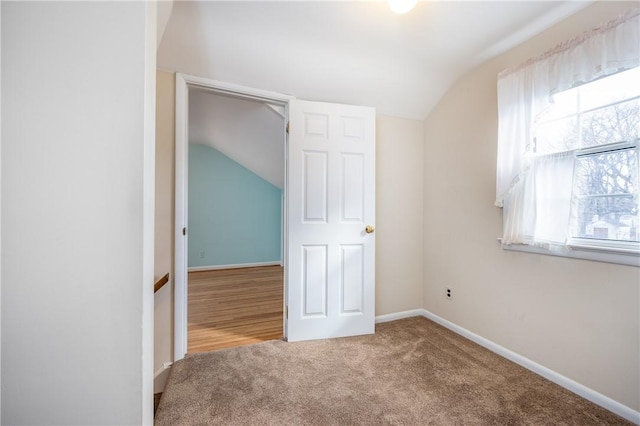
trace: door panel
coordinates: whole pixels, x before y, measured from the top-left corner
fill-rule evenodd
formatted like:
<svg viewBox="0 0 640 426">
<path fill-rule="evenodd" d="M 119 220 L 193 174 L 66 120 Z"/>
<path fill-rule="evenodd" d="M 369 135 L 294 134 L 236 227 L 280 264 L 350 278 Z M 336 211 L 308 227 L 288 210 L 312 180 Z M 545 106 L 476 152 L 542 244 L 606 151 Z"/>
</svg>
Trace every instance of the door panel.
<svg viewBox="0 0 640 426">
<path fill-rule="evenodd" d="M 328 168 L 327 152 L 314 152 L 304 151 L 304 189 L 303 193 L 304 199 L 304 222 L 318 222 L 327 223 L 327 218 L 328 194 L 327 192 Z"/>
<path fill-rule="evenodd" d="M 371 108 L 293 100 L 290 104 L 290 131 L 288 149 L 289 164 L 287 202 L 289 232 L 287 260 L 288 316 L 286 327 L 289 341 L 369 334 L 374 332 L 375 304 L 375 235 L 364 231 L 366 226 L 375 224 L 375 110 Z"/>
<path fill-rule="evenodd" d="M 303 271 L 303 282 L 302 280 L 304 303 L 303 318 L 326 317 L 327 313 L 327 291 L 328 287 L 327 272 L 327 245 L 308 245 L 302 247 L 304 252 L 302 269 Z"/>
<path fill-rule="evenodd" d="M 363 295 L 364 297 L 364 248 L 362 244 L 357 245 L 341 245 L 341 257 L 340 262 L 342 274 L 341 275 L 341 305 L 340 314 L 361 314 L 364 310 Z"/>
<path fill-rule="evenodd" d="M 346 222 L 364 223 L 364 155 L 360 154 L 350 154 L 342 154 L 342 209 L 341 221 Z"/>
</svg>

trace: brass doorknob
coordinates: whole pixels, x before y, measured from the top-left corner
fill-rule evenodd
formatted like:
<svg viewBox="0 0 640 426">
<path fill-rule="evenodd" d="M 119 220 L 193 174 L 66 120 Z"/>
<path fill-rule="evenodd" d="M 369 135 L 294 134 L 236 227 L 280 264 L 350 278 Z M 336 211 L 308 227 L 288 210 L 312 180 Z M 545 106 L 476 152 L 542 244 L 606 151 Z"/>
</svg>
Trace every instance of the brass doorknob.
<svg viewBox="0 0 640 426">
<path fill-rule="evenodd" d="M 369 225 L 367 225 L 365 229 L 365 232 L 369 234 L 373 233 L 375 230 L 373 226 Z"/>
</svg>

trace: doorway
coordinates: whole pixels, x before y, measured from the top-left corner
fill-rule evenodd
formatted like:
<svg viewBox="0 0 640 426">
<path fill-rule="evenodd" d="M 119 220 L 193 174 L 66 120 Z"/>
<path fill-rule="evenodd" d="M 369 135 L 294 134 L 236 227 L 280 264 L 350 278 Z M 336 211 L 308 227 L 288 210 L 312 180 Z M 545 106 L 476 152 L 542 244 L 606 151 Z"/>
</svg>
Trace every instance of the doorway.
<svg viewBox="0 0 640 426">
<path fill-rule="evenodd" d="M 289 97 L 184 75 L 176 74 L 176 203 L 175 346 L 175 360 L 181 359 L 188 352 L 214 349 L 216 345 L 227 346 L 256 339 L 256 332 L 246 332 L 246 327 L 255 326 L 260 315 L 244 313 L 256 300 L 246 287 L 262 281 L 269 290 L 262 293 L 269 308 L 263 308 L 262 316 L 266 323 L 256 328 L 263 338 L 268 335 L 284 336 L 285 265 L 283 256 L 286 213 L 283 208 L 284 185 L 286 174 L 284 157 L 286 141 L 285 127 Z M 199 231 L 193 227 L 189 196 L 190 184 L 189 156 L 193 149 L 192 143 L 197 143 L 200 156 L 205 152 L 216 157 L 224 167 L 231 167 L 233 173 L 265 181 L 260 185 L 276 187 L 280 183 L 277 207 L 279 215 L 278 248 L 275 256 L 273 246 L 261 241 L 258 248 L 248 255 L 241 245 L 229 244 L 234 233 L 217 234 L 218 240 L 228 238 L 219 246 L 202 241 L 203 229 L 208 229 L 207 224 Z M 267 148 L 261 154 L 260 147 L 242 148 L 241 144 L 222 146 L 210 142 L 190 126 L 193 105 L 191 99 L 200 96 L 213 96 L 226 101 L 227 111 L 242 102 L 252 106 L 245 109 L 246 116 L 279 116 L 279 149 Z M 194 320 L 194 333 L 212 337 L 211 331 L 217 331 L 218 337 L 210 342 L 212 347 L 201 342 L 192 348 L 188 341 L 189 323 Z M 264 129 L 257 121 L 227 127 L 227 133 L 241 134 L 247 141 L 247 130 Z M 261 225 L 241 221 L 228 227 L 246 231 L 242 238 L 250 238 Z M 269 155 L 273 158 L 274 152 L 279 158 L 276 166 L 264 171 Z M 211 321 L 202 317 L 203 312 L 215 310 L 219 317 Z M 193 290 L 196 299 L 190 301 L 191 279 L 198 291 Z M 240 322 L 230 325 L 230 317 L 240 317 Z M 230 284 L 239 291 L 229 296 Z M 192 248 L 191 237 L 202 245 Z M 236 196 L 233 190 L 226 189 L 227 195 Z M 231 314 L 228 307 L 241 309 Z M 273 169 L 278 169 L 279 177 L 274 177 Z M 220 303 L 227 303 L 226 308 L 220 310 Z M 223 118 L 228 121 L 234 119 L 232 115 Z M 273 288 L 278 280 L 280 288 Z M 230 297 L 225 301 L 222 293 Z M 199 325 L 201 319 L 206 325 Z M 279 307 L 273 308 L 275 302 Z"/>
<path fill-rule="evenodd" d="M 187 352 L 194 353 L 283 338 L 283 308 L 282 227 L 285 155 L 284 132 L 285 124 L 284 107 L 256 100 L 192 88 L 189 90 L 188 216 L 189 236 L 187 245 L 188 255 L 187 297 L 188 301 Z"/>
<path fill-rule="evenodd" d="M 284 119 L 282 133 L 285 150 L 283 213 L 282 219 L 284 292 L 282 325 L 285 339 L 291 341 L 342 337 L 374 333 L 375 314 L 375 108 L 300 100 L 292 97 L 176 73 L 176 207 L 174 360 L 182 359 L 187 351 L 187 246 L 190 233 L 187 229 L 188 217 L 188 143 L 189 91 L 194 88 L 269 104 L 284 109 Z"/>
</svg>

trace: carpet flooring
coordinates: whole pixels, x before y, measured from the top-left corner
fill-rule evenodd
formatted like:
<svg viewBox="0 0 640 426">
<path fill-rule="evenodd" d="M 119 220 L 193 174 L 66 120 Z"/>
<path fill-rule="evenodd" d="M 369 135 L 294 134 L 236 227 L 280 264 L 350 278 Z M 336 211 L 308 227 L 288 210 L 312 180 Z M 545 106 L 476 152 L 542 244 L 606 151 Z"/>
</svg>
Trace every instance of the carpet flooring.
<svg viewBox="0 0 640 426">
<path fill-rule="evenodd" d="M 468 425 L 632 425 L 618 416 L 422 317 L 415 317 L 376 325 L 376 335 L 293 343 L 276 341 L 191 355 L 174 364 L 156 415 L 156 425 Z"/>
</svg>

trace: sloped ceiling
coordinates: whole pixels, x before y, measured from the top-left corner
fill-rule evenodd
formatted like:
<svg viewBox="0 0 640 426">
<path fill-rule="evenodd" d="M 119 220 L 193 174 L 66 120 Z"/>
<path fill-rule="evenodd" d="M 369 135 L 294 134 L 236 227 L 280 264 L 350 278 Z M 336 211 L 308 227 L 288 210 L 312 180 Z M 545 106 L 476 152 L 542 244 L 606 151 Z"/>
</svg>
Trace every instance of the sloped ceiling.
<svg viewBox="0 0 640 426">
<path fill-rule="evenodd" d="M 282 190 L 284 186 L 284 119 L 277 107 L 273 108 L 266 104 L 249 100 L 230 97 L 190 88 L 189 97 L 189 142 L 211 146 L 230 158 Z"/>
<path fill-rule="evenodd" d="M 589 4 L 591 1 L 422 1 L 407 15 L 394 15 L 384 1 L 263 1 L 175 1 L 158 52 L 158 68 L 291 95 L 302 99 L 371 106 L 381 114 L 422 120 L 456 79 L 483 61 L 516 45 Z"/>
<path fill-rule="evenodd" d="M 378 114 L 423 120 L 455 80 L 482 62 L 522 42 L 589 4 L 592 0 L 564 1 L 420 1 L 414 10 L 404 15 L 394 15 L 383 1 L 175 1 L 172 7 L 166 6 L 161 17 L 166 26 L 159 46 L 157 60 L 158 68 L 289 95 L 304 99 L 375 107 Z M 281 189 L 284 178 L 283 119 L 266 105 L 192 89 L 190 93 L 189 142 L 208 144 Z"/>
</svg>

